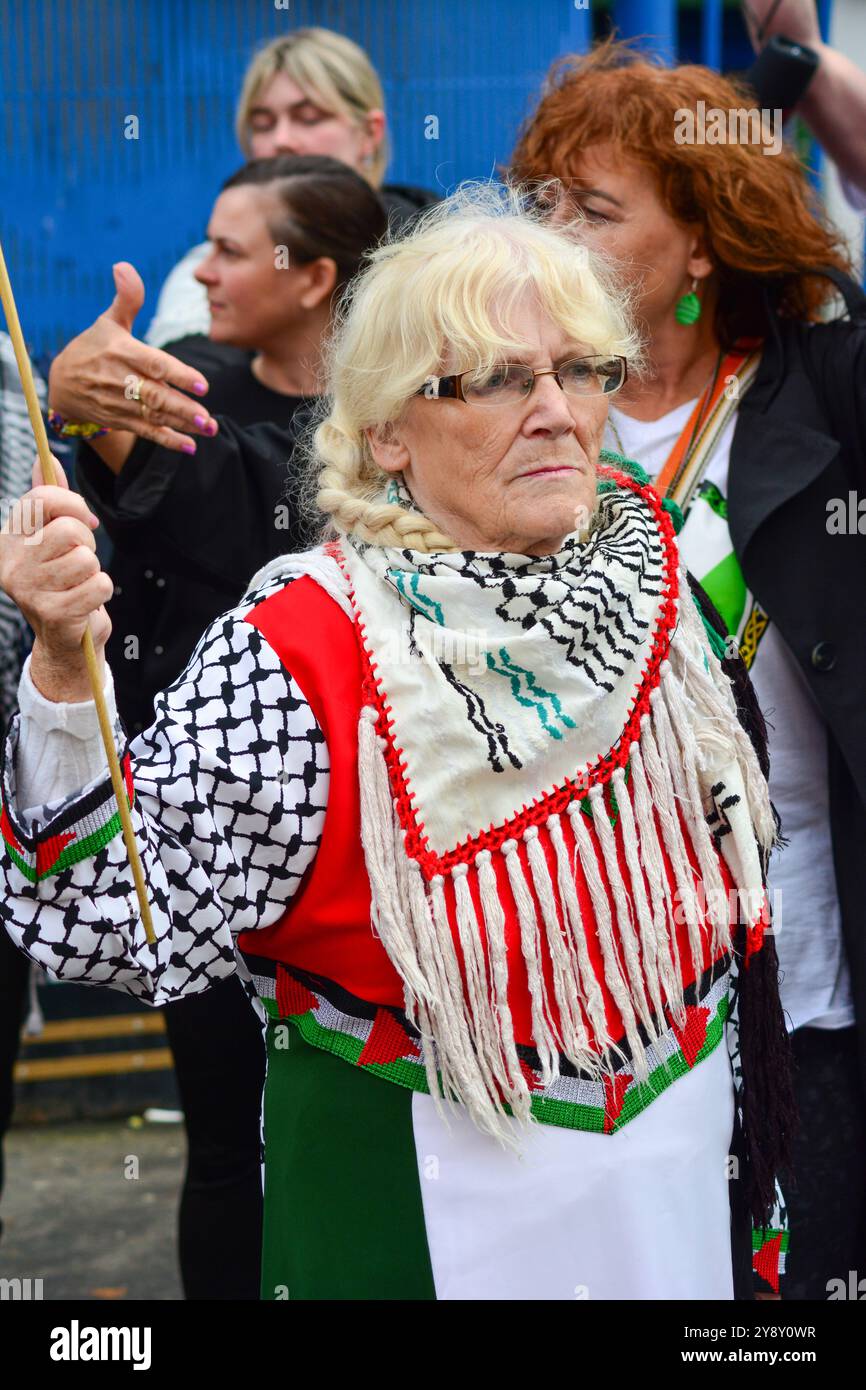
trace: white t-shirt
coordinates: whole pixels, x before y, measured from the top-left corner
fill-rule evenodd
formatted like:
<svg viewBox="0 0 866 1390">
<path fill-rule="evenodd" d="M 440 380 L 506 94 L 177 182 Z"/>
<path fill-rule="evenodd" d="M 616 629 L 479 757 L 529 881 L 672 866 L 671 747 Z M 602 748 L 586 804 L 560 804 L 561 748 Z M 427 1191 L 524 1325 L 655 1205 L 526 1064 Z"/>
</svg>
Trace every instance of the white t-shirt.
<svg viewBox="0 0 866 1390">
<path fill-rule="evenodd" d="M 862 213 L 866 212 L 866 188 L 861 187 L 846 178 L 840 173 L 840 184 L 847 203 L 856 211 Z"/>
<path fill-rule="evenodd" d="M 770 792 L 788 845 L 772 853 L 769 882 L 780 970 L 782 1003 L 791 1029 L 807 1026 L 836 1030 L 855 1023 L 850 977 L 844 949 L 830 833 L 826 726 L 791 650 L 747 589 L 731 544 L 727 521 L 728 463 L 737 416 L 733 415 L 719 439 L 678 540 L 687 567 L 705 587 L 744 651 L 752 654 L 750 675 L 769 730 Z M 611 416 L 626 456 L 636 461 L 653 477 L 660 471 L 695 406 L 692 400 L 653 422 L 637 421 L 611 406 Z M 608 423 L 604 445 L 620 453 L 620 445 Z"/>
</svg>

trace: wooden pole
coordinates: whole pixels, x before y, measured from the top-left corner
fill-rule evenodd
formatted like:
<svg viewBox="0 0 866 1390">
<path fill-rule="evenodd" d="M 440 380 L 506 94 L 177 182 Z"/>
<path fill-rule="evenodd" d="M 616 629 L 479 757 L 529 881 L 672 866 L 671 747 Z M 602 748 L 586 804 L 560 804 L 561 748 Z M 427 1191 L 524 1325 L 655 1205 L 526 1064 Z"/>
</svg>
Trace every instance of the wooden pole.
<svg viewBox="0 0 866 1390">
<path fill-rule="evenodd" d="M 124 839 L 132 871 L 146 937 L 149 943 L 155 944 L 155 936 L 143 871 L 134 834 L 125 788 L 103 692 L 91 630 L 88 624 L 81 639 L 86 662 Z M 0 295 L 23 389 L 45 484 L 56 485 L 56 472 L 35 387 L 30 361 L 24 341 L 3 251 L 0 243 Z"/>
</svg>

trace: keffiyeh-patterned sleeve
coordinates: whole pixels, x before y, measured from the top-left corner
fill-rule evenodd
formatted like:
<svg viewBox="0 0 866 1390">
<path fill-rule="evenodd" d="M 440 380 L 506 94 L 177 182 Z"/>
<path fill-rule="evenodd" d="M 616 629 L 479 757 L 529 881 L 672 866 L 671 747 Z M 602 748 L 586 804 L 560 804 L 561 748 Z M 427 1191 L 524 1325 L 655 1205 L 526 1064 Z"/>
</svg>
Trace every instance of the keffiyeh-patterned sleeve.
<svg viewBox="0 0 866 1390">
<path fill-rule="evenodd" d="M 261 592 L 210 624 L 180 678 L 157 698 L 154 724 L 130 745 L 126 739 L 118 744 L 157 937 L 155 947 L 146 941 L 108 774 L 33 811 L 16 801 L 16 751 L 20 734 L 20 715 L 14 721 L 4 748 L 0 919 L 20 948 L 57 978 L 119 987 L 153 1005 L 203 990 L 237 968 L 233 940 L 241 931 L 268 927 L 280 918 L 316 852 L 323 826 L 329 779 L 328 749 L 308 703 L 258 629 L 243 619 L 262 597 Z"/>
</svg>

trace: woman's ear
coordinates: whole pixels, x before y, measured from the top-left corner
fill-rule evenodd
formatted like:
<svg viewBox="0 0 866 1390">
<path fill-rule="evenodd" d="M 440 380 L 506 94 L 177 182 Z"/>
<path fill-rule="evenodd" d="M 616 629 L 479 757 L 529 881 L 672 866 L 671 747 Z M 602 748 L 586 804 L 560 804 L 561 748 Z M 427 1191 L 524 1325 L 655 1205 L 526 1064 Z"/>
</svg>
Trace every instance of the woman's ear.
<svg viewBox="0 0 866 1390">
<path fill-rule="evenodd" d="M 368 164 L 372 163 L 384 137 L 386 125 L 386 119 L 384 110 L 374 108 L 365 114 L 363 125 L 366 146 L 363 157 Z"/>
<path fill-rule="evenodd" d="M 377 465 L 386 473 L 397 473 L 403 471 L 410 461 L 409 449 L 400 439 L 392 421 L 384 425 L 367 427 L 364 431 L 370 450 Z"/>
<path fill-rule="evenodd" d="M 338 270 L 336 262 L 331 257 L 320 257 L 301 268 L 307 273 L 308 285 L 299 298 L 299 302 L 304 309 L 312 310 L 331 297 L 337 284 Z"/>
<path fill-rule="evenodd" d="M 710 250 L 703 232 L 698 230 L 694 236 L 686 269 L 687 276 L 701 280 L 711 275 L 714 270 L 715 266 Z"/>
</svg>

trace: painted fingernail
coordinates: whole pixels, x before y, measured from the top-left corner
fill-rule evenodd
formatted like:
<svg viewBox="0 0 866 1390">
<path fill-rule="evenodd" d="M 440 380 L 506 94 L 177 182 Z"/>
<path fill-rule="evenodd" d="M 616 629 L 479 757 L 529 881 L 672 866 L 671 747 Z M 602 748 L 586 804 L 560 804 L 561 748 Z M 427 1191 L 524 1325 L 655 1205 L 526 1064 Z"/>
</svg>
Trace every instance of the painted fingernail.
<svg viewBox="0 0 866 1390">
<path fill-rule="evenodd" d="M 208 424 L 207 429 L 207 433 L 212 436 L 217 433 L 217 425 L 215 421 L 211 420 Z"/>
<path fill-rule="evenodd" d="M 191 455 L 196 453 L 196 444 L 188 442 L 181 446 L 183 452 Z"/>
<path fill-rule="evenodd" d="M 202 381 L 193 382 L 193 391 L 197 394 L 202 395 L 207 393 L 207 385 Z"/>
<path fill-rule="evenodd" d="M 202 415 L 198 414 L 194 416 L 194 423 L 200 428 L 205 428 L 207 424 L 206 418 Z"/>
</svg>

